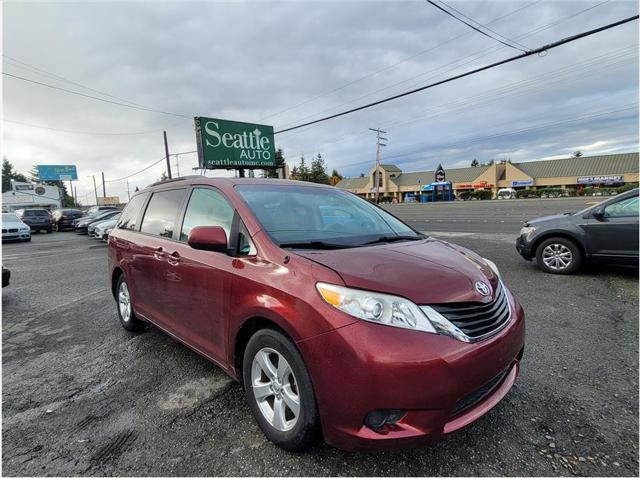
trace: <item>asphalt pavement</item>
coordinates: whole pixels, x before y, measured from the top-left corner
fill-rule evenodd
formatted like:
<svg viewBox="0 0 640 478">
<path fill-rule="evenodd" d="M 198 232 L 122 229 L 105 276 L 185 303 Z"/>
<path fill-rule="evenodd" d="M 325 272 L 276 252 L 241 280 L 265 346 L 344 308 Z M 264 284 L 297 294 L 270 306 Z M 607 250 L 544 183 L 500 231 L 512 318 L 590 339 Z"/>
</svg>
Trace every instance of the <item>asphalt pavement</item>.
<svg viewBox="0 0 640 478">
<path fill-rule="evenodd" d="M 140 334 L 127 333 L 119 325 L 106 274 L 106 246 L 85 236 L 63 233 L 34 235 L 31 243 L 3 244 L 3 264 L 12 270 L 12 284 L 2 291 L 3 370 L 2 383 L 3 475 L 360 475 L 377 476 L 402 475 L 638 475 L 638 271 L 590 266 L 573 276 L 547 275 L 517 255 L 513 242 L 520 218 L 581 208 L 585 200 L 531 200 L 523 205 L 516 201 L 492 201 L 431 205 L 398 205 L 393 212 L 431 226 L 417 228 L 472 249 L 497 263 L 507 284 L 522 303 L 527 315 L 527 342 L 521 374 L 514 388 L 496 408 L 472 425 L 436 443 L 415 449 L 366 453 L 345 453 L 320 442 L 302 455 L 285 452 L 265 440 L 246 405 L 241 387 L 208 361 L 152 327 Z"/>
</svg>

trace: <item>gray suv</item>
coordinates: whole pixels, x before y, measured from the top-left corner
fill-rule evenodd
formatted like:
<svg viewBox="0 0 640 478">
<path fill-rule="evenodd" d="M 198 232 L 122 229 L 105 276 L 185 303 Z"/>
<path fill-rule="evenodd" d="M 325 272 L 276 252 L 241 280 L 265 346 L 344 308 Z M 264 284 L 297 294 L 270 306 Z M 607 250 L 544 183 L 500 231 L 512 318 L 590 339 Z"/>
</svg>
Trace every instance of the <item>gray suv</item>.
<svg viewBox="0 0 640 478">
<path fill-rule="evenodd" d="M 527 260 L 536 260 L 537 264 L 543 271 L 558 274 L 571 274 L 586 260 L 597 261 L 617 265 L 638 265 L 639 249 L 638 217 L 639 211 L 639 197 L 637 188 L 578 212 L 544 217 L 528 221 L 524 225 L 516 242 L 516 250 Z"/>
</svg>

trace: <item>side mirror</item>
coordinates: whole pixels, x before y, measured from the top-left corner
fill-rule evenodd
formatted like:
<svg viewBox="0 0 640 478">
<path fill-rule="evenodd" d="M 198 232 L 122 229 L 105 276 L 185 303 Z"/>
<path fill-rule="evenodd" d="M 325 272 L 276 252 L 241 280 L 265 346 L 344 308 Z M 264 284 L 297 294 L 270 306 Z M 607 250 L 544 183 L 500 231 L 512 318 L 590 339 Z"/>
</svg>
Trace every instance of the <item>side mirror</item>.
<svg viewBox="0 0 640 478">
<path fill-rule="evenodd" d="M 592 212 L 592 217 L 598 220 L 602 220 L 603 219 L 605 215 L 604 212 L 604 208 L 601 206 L 597 206 L 599 207 L 594 208 Z"/>
<path fill-rule="evenodd" d="M 219 226 L 196 226 L 189 232 L 188 241 L 189 246 L 195 249 L 219 252 L 226 252 L 228 247 L 228 243 L 225 230 Z"/>
</svg>

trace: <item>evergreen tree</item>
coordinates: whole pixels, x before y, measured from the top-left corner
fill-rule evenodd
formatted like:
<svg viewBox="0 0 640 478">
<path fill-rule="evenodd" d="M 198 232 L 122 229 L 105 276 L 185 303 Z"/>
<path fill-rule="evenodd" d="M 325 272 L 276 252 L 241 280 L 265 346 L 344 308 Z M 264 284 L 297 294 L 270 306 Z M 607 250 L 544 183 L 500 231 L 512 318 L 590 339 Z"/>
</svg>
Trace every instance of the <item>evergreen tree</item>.
<svg viewBox="0 0 640 478">
<path fill-rule="evenodd" d="M 165 181 L 169 178 L 168 177 L 165 171 L 163 171 L 161 177 L 157 180 L 160 181 Z"/>
<path fill-rule="evenodd" d="M 583 156 L 583 153 L 579 150 L 577 150 L 573 152 L 572 157 L 575 158 L 579 158 Z"/>
<path fill-rule="evenodd" d="M 476 167 L 480 166 L 480 164 L 477 159 L 474 158 L 471 163 L 471 167 Z"/>
<path fill-rule="evenodd" d="M 297 179 L 301 181 L 310 181 L 310 173 L 309 168 L 306 164 L 306 162 L 304 157 L 302 154 L 298 168 L 297 175 Z"/>
<path fill-rule="evenodd" d="M 2 193 L 11 190 L 11 179 L 19 182 L 28 182 L 26 177 L 22 174 L 15 170 L 13 166 L 5 156 L 2 162 Z"/>
<path fill-rule="evenodd" d="M 314 183 L 325 184 L 330 184 L 329 177 L 327 173 L 325 162 L 323 157 L 318 153 L 317 157 L 312 160 L 309 175 L 309 181 Z"/>
<path fill-rule="evenodd" d="M 284 154 L 282 149 L 278 148 L 275 153 L 275 159 L 276 167 L 264 170 L 264 174 L 263 177 L 268 178 L 278 178 L 278 171 L 284 168 L 285 164 Z"/>
<path fill-rule="evenodd" d="M 294 166 L 290 172 L 290 179 L 295 180 L 299 180 L 299 174 L 298 167 L 296 166 Z"/>
</svg>

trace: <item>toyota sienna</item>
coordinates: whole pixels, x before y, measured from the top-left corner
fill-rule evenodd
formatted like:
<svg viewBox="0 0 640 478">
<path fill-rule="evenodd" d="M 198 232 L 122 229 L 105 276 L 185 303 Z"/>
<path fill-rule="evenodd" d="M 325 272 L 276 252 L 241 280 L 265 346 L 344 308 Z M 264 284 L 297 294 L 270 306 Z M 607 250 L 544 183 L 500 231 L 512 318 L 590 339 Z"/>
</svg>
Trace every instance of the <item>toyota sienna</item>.
<svg viewBox="0 0 640 478">
<path fill-rule="evenodd" d="M 197 176 L 157 182 L 132 197 L 108 239 L 110 281 L 121 325 L 128 331 L 141 331 L 146 323 L 153 324 L 218 365 L 243 386 L 250 409 L 267 439 L 288 450 L 302 450 L 320 433 L 328 443 L 347 450 L 418 445 L 460 429 L 487 413 L 507 394 L 517 377 L 523 352 L 525 330 L 523 309 L 503 282 L 495 264 L 469 250 L 422 234 L 368 201 L 332 187 L 284 180 L 211 178 Z"/>
</svg>

